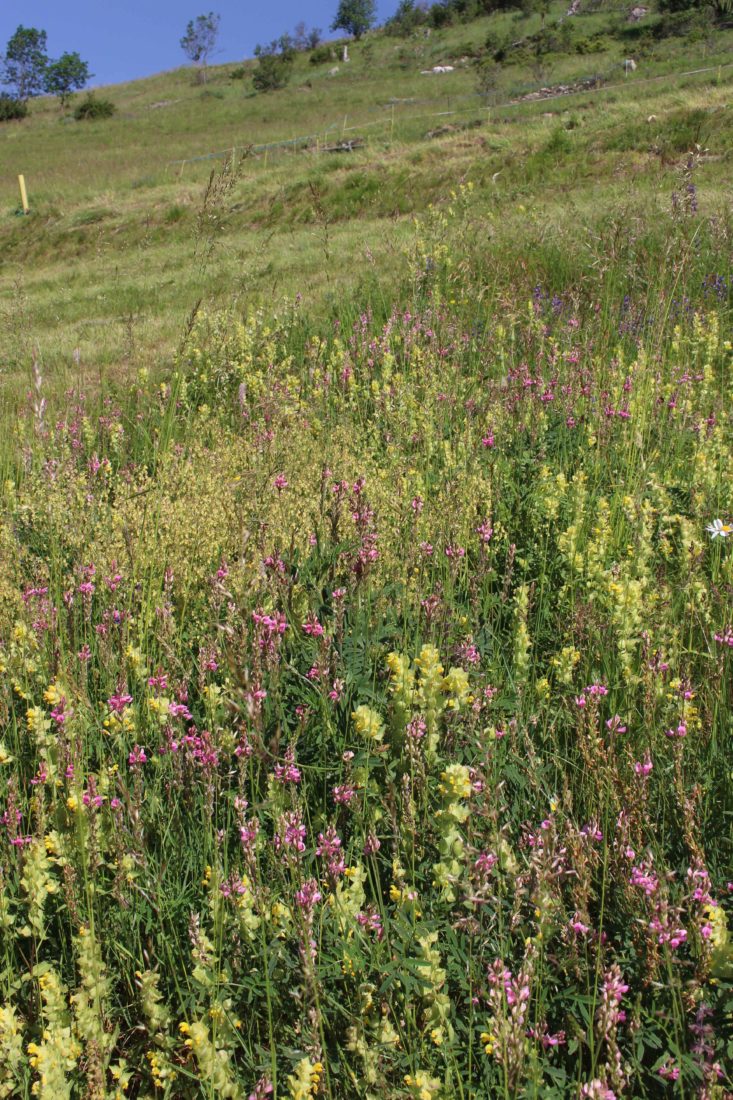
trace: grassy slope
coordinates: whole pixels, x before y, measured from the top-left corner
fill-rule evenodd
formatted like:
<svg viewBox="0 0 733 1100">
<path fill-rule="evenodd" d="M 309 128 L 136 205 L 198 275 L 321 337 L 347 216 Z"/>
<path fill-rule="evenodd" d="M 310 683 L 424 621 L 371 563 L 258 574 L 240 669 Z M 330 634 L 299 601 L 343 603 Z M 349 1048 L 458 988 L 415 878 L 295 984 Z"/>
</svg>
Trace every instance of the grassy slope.
<svg viewBox="0 0 733 1100">
<path fill-rule="evenodd" d="M 634 50 L 615 30 L 602 53 L 553 55 L 541 65 L 506 65 L 500 71 L 492 108 L 478 98 L 469 56 L 482 47 L 487 34 L 517 36 L 537 29 L 540 21 L 504 14 L 408 40 L 376 35 L 350 47 L 351 61 L 334 76 L 300 56 L 289 88 L 267 95 L 253 95 L 249 79 L 231 80 L 232 66 L 217 67 L 203 90 L 185 68 L 104 91 L 119 107 L 112 121 L 79 124 L 62 115 L 53 101 L 35 101 L 29 121 L 0 128 L 0 310 L 5 323 L 0 338 L 0 371 L 24 377 L 34 343 L 52 374 L 63 375 L 78 348 L 82 362 L 96 371 L 155 364 L 170 355 L 193 302 L 239 295 L 266 298 L 299 292 L 325 303 L 373 267 L 386 291 L 399 266 L 393 262 L 412 227 L 412 215 L 446 199 L 457 182 L 472 181 L 476 215 L 487 219 L 487 240 L 500 256 L 524 254 L 549 236 L 567 256 L 567 238 L 590 241 L 600 205 L 609 214 L 622 205 L 668 204 L 680 157 L 696 141 L 710 153 L 698 178 L 708 204 L 722 205 L 730 195 L 731 124 L 729 63 L 733 32 L 717 32 L 708 40 L 667 39 L 646 56 L 634 76 L 624 81 L 619 62 Z M 227 148 L 284 141 L 316 133 L 320 144 L 344 133 L 364 139 L 364 148 L 349 156 L 276 149 L 244 159 L 237 183 L 216 210 L 217 255 L 205 268 L 195 255 L 204 183 L 217 159 L 173 163 Z M 610 78 L 601 91 L 546 102 L 501 106 L 526 89 L 595 73 Z M 28 180 L 33 208 L 29 219 L 16 216 L 15 174 L 20 170 Z M 588 36 L 614 26 L 612 17 L 589 13 L 575 24 Z M 436 78 L 419 75 L 421 68 L 456 62 L 456 72 Z M 719 71 L 680 79 L 679 72 L 718 64 Z M 549 22 L 561 15 L 564 5 L 554 6 Z M 426 136 L 442 126 L 442 136 Z"/>
</svg>

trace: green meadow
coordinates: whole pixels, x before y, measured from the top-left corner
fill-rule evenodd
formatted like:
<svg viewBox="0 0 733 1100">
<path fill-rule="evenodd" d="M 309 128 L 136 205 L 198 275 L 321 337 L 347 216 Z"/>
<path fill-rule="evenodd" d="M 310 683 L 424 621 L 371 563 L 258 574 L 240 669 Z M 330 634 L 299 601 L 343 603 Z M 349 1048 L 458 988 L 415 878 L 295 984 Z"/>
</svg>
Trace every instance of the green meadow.
<svg viewBox="0 0 733 1100">
<path fill-rule="evenodd" d="M 286 88 L 255 95 L 252 62 L 211 68 L 204 86 L 189 68 L 95 92 L 117 107 L 110 119 L 80 122 L 48 98 L 32 101 L 27 119 L 0 127 L 0 1096 L 50 1100 L 494 1100 L 725 1100 L 733 1095 L 733 498 L 732 29 L 708 16 L 593 8 L 570 18 L 555 3 L 542 15 L 510 11 L 399 36 L 379 28 L 317 64 L 299 52 Z M 30 214 L 18 211 L 17 173 L 29 186 Z"/>
</svg>

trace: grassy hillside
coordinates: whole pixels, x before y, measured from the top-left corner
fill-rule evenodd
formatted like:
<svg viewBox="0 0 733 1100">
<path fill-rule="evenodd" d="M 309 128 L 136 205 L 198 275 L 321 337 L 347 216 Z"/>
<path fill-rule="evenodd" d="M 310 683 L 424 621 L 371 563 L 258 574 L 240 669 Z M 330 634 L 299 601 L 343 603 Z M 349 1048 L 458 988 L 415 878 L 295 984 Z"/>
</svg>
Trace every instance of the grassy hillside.
<svg viewBox="0 0 733 1100">
<path fill-rule="evenodd" d="M 712 206 L 726 203 L 733 133 L 729 107 L 733 32 L 716 29 L 690 38 L 651 39 L 615 12 L 580 14 L 571 22 L 576 40 L 595 44 L 596 53 L 558 52 L 497 66 L 492 92 L 479 97 L 473 61 L 492 44 L 537 33 L 541 18 L 506 13 L 408 39 L 376 34 L 350 46 L 350 62 L 310 65 L 308 54 L 299 55 L 289 87 L 269 94 L 253 94 L 248 62 L 243 79 L 232 80 L 233 66 L 214 69 L 206 89 L 185 69 L 103 91 L 119 108 L 116 117 L 104 122 L 76 122 L 49 100 L 35 101 L 28 121 L 0 127 L 0 305 L 7 319 L 1 352 L 6 371 L 28 365 L 18 328 L 40 346 L 49 371 L 62 371 L 78 348 L 83 361 L 105 370 L 169 358 L 189 310 L 199 298 L 224 300 L 233 290 L 255 299 L 301 292 L 323 305 L 363 276 L 365 254 L 373 257 L 382 281 L 397 276 L 394 258 L 411 232 L 411 215 L 445 201 L 458 182 L 472 182 L 476 215 L 490 224 L 497 255 L 524 258 L 549 232 L 557 242 L 583 238 L 597 210 L 668 208 L 677 162 L 695 142 L 707 150 L 697 181 Z M 200 159 L 229 148 L 236 152 L 236 180 L 216 207 L 216 260 L 203 271 L 195 256 L 206 179 L 221 158 Z M 605 78 L 600 90 L 528 104 L 510 102 L 537 86 L 570 82 L 596 73 Z M 27 176 L 33 208 L 30 218 L 17 217 L 16 173 Z M 353 154 L 323 154 L 322 147 L 342 139 L 359 138 L 365 145 Z M 639 51 L 637 72 L 625 78 L 620 62 Z M 421 69 L 453 63 L 454 73 L 423 77 Z M 277 143 L 310 136 L 310 143 L 297 151 Z M 564 15 L 564 5 L 553 5 L 546 24 L 551 27 Z M 683 78 L 678 73 L 702 68 L 714 70 Z"/>
</svg>

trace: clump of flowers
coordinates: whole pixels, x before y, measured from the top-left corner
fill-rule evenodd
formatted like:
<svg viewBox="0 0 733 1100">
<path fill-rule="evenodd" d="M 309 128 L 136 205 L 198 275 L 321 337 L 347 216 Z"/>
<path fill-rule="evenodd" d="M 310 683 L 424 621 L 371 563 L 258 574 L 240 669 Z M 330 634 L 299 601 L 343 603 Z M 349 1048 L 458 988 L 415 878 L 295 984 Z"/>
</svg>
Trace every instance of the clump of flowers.
<svg viewBox="0 0 733 1100">
<path fill-rule="evenodd" d="M 465 843 L 459 827 L 465 822 L 469 813 L 467 803 L 472 790 L 469 768 L 465 765 L 451 764 L 441 774 L 441 779 L 438 788 L 442 801 L 441 808 L 435 813 L 438 825 L 440 861 L 433 866 L 434 877 L 433 885 L 439 888 L 441 897 L 448 902 L 455 901 L 457 894 L 456 886 L 463 869 L 465 853 Z"/>
</svg>

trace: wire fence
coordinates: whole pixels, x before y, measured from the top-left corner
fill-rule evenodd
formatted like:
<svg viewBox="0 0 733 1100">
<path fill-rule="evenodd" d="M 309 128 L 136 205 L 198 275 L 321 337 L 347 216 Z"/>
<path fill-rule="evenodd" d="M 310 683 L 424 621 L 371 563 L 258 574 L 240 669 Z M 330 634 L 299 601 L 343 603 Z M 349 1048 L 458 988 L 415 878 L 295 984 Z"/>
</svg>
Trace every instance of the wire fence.
<svg viewBox="0 0 733 1100">
<path fill-rule="evenodd" d="M 679 80 L 709 73 L 718 73 L 733 67 L 732 62 L 689 70 L 623 80 L 612 84 L 606 83 L 607 77 L 599 74 L 577 79 L 563 90 L 555 92 L 542 86 L 501 103 L 491 103 L 477 93 L 451 96 L 447 103 L 471 101 L 472 106 L 418 114 L 396 114 L 395 108 L 435 103 L 435 99 L 414 99 L 394 101 L 372 109 L 382 111 L 382 117 L 373 121 L 362 121 L 348 126 L 348 115 L 341 121 L 331 123 L 317 132 L 266 143 L 254 144 L 243 142 L 239 145 L 240 150 L 267 158 L 270 153 L 284 152 L 310 149 L 316 152 L 328 151 L 340 135 L 343 149 L 350 144 L 344 140 L 346 134 L 364 131 L 378 127 L 389 128 L 391 141 L 394 136 L 395 125 L 469 114 L 486 113 L 490 119 L 491 114 L 521 107 L 529 107 L 589 94 L 594 91 L 613 92 L 661 81 Z M 228 148 L 168 162 L 169 166 L 179 166 L 181 173 L 186 165 L 236 155 L 237 144 Z"/>
</svg>

